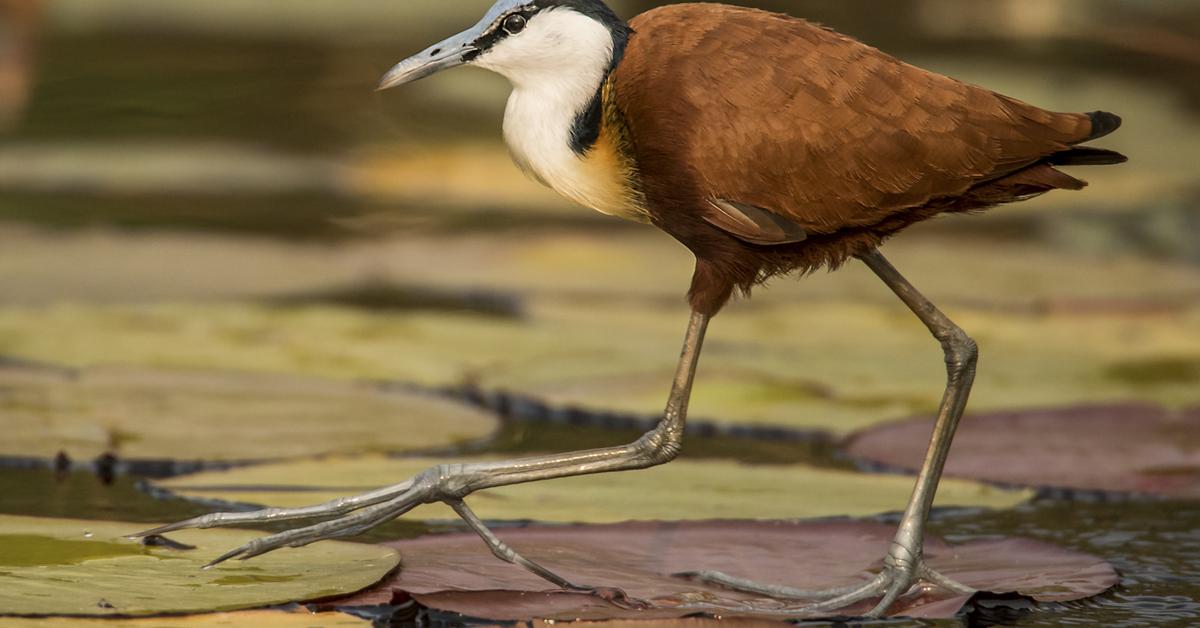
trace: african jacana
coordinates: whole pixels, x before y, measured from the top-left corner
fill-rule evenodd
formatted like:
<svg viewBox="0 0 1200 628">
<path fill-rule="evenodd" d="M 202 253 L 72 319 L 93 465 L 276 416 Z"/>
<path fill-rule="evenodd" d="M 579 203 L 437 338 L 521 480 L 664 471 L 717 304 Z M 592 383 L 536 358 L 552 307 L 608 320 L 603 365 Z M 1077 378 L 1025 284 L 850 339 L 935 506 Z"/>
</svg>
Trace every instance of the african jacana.
<svg viewBox="0 0 1200 628">
<path fill-rule="evenodd" d="M 652 10 L 626 24 L 599 0 L 498 0 L 477 25 L 398 64 L 384 78 L 380 89 L 398 86 L 459 65 L 476 65 L 505 75 L 514 86 L 504 121 L 504 135 L 517 163 L 533 177 L 579 203 L 605 213 L 655 225 L 686 245 L 697 257 L 689 298 L 693 312 L 675 382 L 661 424 L 629 446 L 495 463 L 436 467 L 404 484 L 311 508 L 206 516 L 146 533 L 285 519 L 338 518 L 252 542 L 223 556 L 217 562 L 359 533 L 428 502 L 446 502 L 506 561 L 519 564 L 561 587 L 585 590 L 528 560 L 498 540 L 462 500 L 487 488 L 554 478 L 645 468 L 670 462 L 679 454 L 690 392 L 706 327 L 736 290 L 744 292 L 778 275 L 838 266 L 853 257 L 863 260 L 914 312 L 943 346 L 950 375 L 928 456 L 880 574 L 862 586 L 815 595 L 706 573 L 708 581 L 772 596 L 822 600 L 810 608 L 834 611 L 865 599 L 881 598 L 871 615 L 882 615 L 918 581 L 959 591 L 970 591 L 926 567 L 923 558 L 924 530 L 952 438 L 969 396 L 979 352 L 974 341 L 904 279 L 877 250 L 884 240 L 912 224 L 942 214 L 974 211 L 1059 189 L 1080 190 L 1087 184 L 1057 170 L 1055 166 L 1118 164 L 1126 159 L 1116 152 L 1077 146 L 1117 130 L 1121 119 L 1109 113 L 1052 113 L 906 64 L 850 38 L 793 17 L 718 4 L 681 4 Z"/>
</svg>

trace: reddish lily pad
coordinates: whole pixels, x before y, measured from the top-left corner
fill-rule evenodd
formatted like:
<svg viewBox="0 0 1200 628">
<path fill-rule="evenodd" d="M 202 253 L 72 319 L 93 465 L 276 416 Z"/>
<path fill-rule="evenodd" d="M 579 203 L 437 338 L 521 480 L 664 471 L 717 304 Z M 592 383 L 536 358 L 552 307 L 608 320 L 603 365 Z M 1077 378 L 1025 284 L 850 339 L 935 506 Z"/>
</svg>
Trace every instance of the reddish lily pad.
<svg viewBox="0 0 1200 628">
<path fill-rule="evenodd" d="M 1185 411 L 1174 411 L 1152 404 L 1124 404 L 991 413 L 966 417 L 956 437 L 946 470 L 948 476 L 1015 485 L 1147 494 L 1190 499 L 1200 498 L 1200 407 Z M 922 418 L 868 430 L 851 439 L 847 451 L 856 458 L 900 469 L 918 469 L 924 455 L 933 423 Z"/>
<path fill-rule="evenodd" d="M 666 522 L 566 527 L 534 527 L 498 531 L 499 536 L 530 558 L 581 584 L 623 589 L 629 596 L 651 603 L 644 611 L 621 608 L 589 595 L 559 591 L 521 569 L 496 560 L 473 534 L 458 534 L 426 537 L 389 544 L 404 554 L 404 567 L 393 579 L 361 595 L 335 602 L 339 606 L 375 604 L 409 596 L 431 608 L 492 620 L 519 621 L 534 619 L 578 620 L 627 619 L 667 619 L 698 615 L 743 618 L 806 618 L 802 603 L 777 601 L 694 582 L 672 574 L 708 570 L 805 589 L 836 587 L 863 582 L 879 564 L 895 532 L 891 525 L 846 521 L 785 522 L 718 521 L 714 522 Z M 971 587 L 996 594 L 1019 594 L 1041 601 L 1070 601 L 1097 595 L 1116 585 L 1118 577 L 1112 566 L 1099 558 L 1029 539 L 987 540 L 952 546 L 935 537 L 926 544 L 931 566 Z M 932 591 L 900 603 L 892 613 L 911 617 L 953 618 L 971 596 Z M 851 615 L 869 610 L 871 604 L 863 603 L 840 614 Z"/>
</svg>

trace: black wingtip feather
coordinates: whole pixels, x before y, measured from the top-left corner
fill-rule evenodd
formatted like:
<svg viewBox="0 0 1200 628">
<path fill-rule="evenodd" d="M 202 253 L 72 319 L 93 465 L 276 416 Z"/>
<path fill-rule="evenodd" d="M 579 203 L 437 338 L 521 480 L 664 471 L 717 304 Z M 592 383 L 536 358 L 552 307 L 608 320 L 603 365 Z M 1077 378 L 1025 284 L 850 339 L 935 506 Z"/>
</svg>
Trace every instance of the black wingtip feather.
<svg viewBox="0 0 1200 628">
<path fill-rule="evenodd" d="M 1082 166 L 1115 165 L 1126 163 L 1129 159 L 1124 155 L 1115 151 L 1097 148 L 1085 147 L 1078 147 L 1051 156 L 1049 163 L 1056 166 Z"/>
<path fill-rule="evenodd" d="M 1109 112 L 1097 111 L 1088 114 L 1091 119 L 1093 127 L 1092 133 L 1086 141 L 1090 141 L 1107 136 L 1119 129 L 1123 123 L 1122 118 L 1115 114 Z"/>
</svg>

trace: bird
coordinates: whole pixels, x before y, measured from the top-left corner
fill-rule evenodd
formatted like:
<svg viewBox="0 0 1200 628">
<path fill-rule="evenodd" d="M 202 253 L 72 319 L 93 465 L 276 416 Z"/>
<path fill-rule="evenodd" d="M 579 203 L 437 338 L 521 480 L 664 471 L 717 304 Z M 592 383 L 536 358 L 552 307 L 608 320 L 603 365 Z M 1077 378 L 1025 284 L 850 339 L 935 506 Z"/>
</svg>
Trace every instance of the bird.
<svg viewBox="0 0 1200 628">
<path fill-rule="evenodd" d="M 687 297 L 691 312 L 680 362 L 658 426 L 628 445 L 500 462 L 438 466 L 395 486 L 306 508 L 211 514 L 143 533 L 287 520 L 323 520 L 247 543 L 214 560 L 248 559 L 276 549 L 361 533 L 425 503 L 446 502 L 500 559 L 524 567 L 563 589 L 594 593 L 616 603 L 630 603 L 622 593 L 571 582 L 499 540 L 465 502 L 468 496 L 490 488 L 588 474 L 637 470 L 669 463 L 681 453 L 689 401 L 708 324 L 737 293 L 745 294 L 774 278 L 862 261 L 923 322 L 944 350 L 948 377 L 927 456 L 879 572 L 859 586 L 816 592 L 739 579 L 714 571 L 694 575 L 711 584 L 808 603 L 808 611 L 831 613 L 866 601 L 875 602 L 868 617 L 882 617 L 908 592 L 925 585 L 964 594 L 972 590 L 932 569 L 923 558 L 926 525 L 955 431 L 967 405 L 980 353 L 976 342 L 901 274 L 880 251 L 884 242 L 912 225 L 943 215 L 973 213 L 1058 190 L 1082 190 L 1087 184 L 1059 167 L 1113 165 L 1127 161 L 1121 153 L 1085 145 L 1116 131 L 1123 121 L 1111 112 L 1059 113 L 907 64 L 867 44 L 798 17 L 716 3 L 670 4 L 623 21 L 601 0 L 499 0 L 470 28 L 399 63 L 385 75 L 378 88 L 388 90 L 461 65 L 481 67 L 506 77 L 512 86 L 503 121 L 503 135 L 516 164 L 531 177 L 586 208 L 659 228 L 687 247 L 696 259 Z"/>
</svg>

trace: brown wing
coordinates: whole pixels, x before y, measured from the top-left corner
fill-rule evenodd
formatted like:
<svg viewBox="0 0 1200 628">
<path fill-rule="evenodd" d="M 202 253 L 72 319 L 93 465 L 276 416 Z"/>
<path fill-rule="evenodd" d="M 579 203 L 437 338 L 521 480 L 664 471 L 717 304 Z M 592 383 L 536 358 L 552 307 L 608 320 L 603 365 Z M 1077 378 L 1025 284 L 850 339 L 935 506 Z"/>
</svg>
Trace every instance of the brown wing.
<svg viewBox="0 0 1200 628">
<path fill-rule="evenodd" d="M 705 207 L 701 209 L 701 217 L 710 224 L 745 241 L 753 244 L 770 245 L 802 242 L 808 238 L 807 232 L 793 221 L 781 215 L 768 210 L 725 199 L 711 199 Z"/>
<path fill-rule="evenodd" d="M 631 22 L 636 33 L 614 78 L 617 100 L 627 117 L 641 168 L 682 169 L 708 201 L 722 201 L 771 211 L 811 234 L 826 234 L 849 228 L 874 226 L 903 211 L 956 200 L 987 181 L 998 181 L 1089 138 L 1093 125 L 1088 115 L 1051 113 L 989 91 L 913 67 L 856 41 L 797 18 L 716 4 L 683 4 L 650 11 Z M 709 210 L 699 203 L 695 211 L 704 214 Z M 686 178 L 673 172 L 675 182 Z"/>
</svg>

